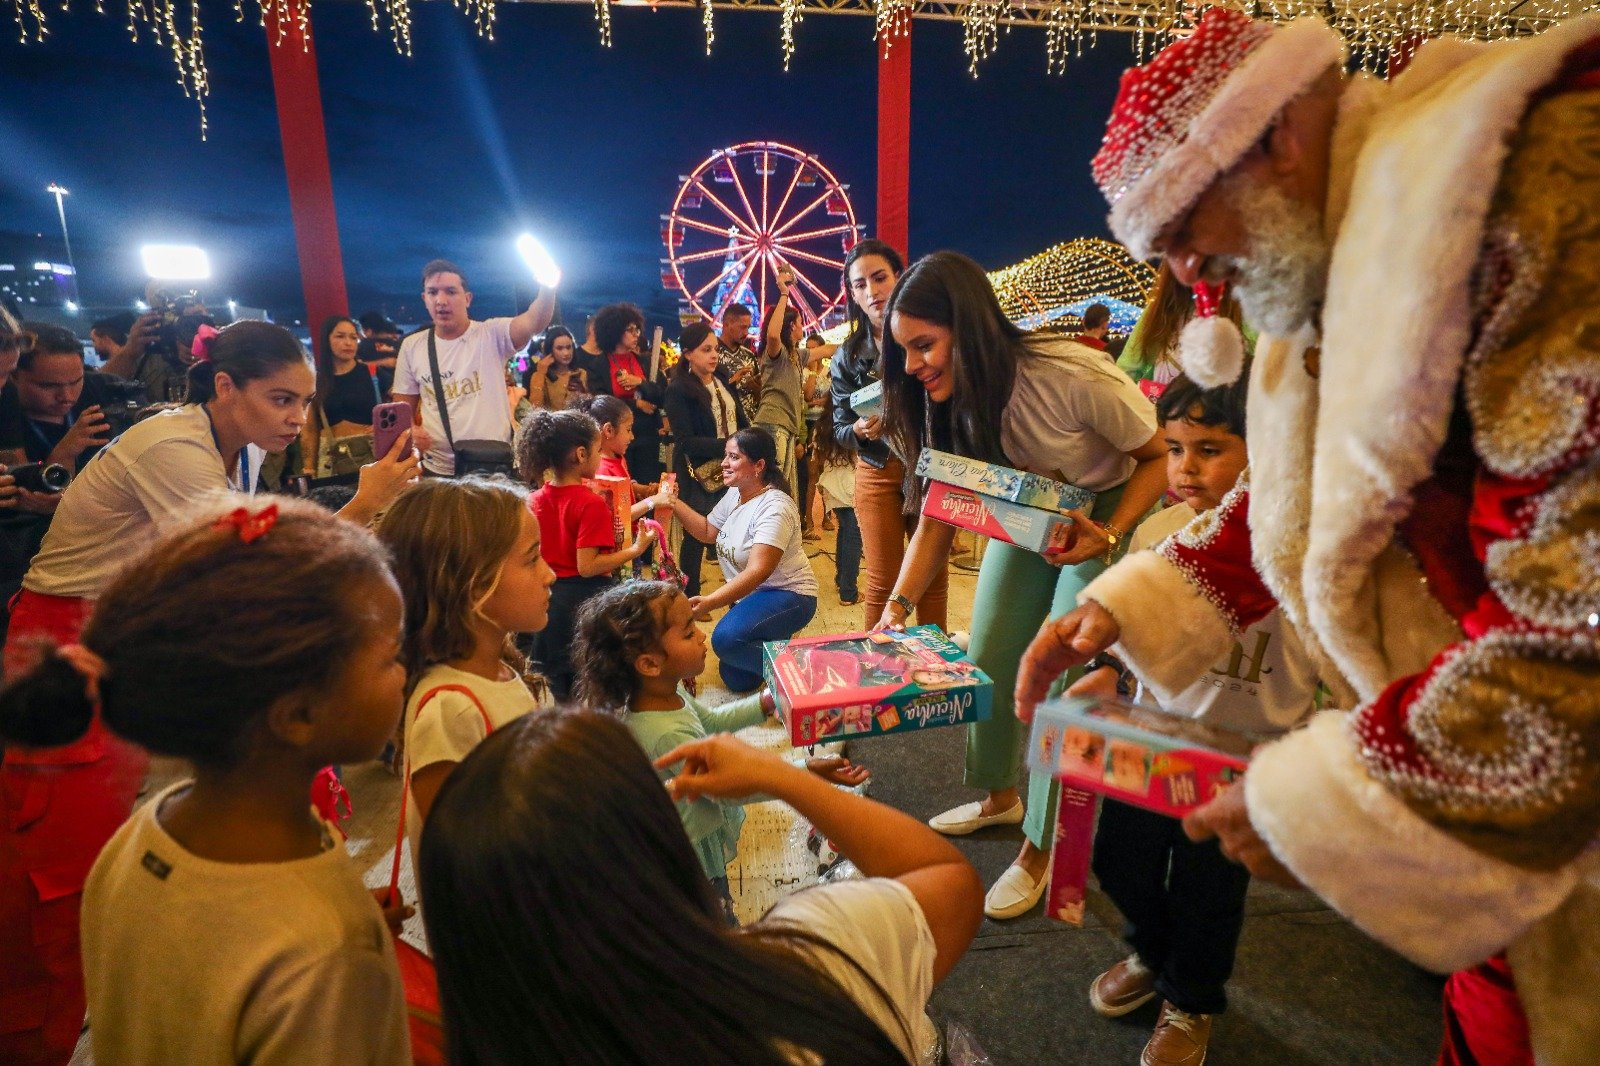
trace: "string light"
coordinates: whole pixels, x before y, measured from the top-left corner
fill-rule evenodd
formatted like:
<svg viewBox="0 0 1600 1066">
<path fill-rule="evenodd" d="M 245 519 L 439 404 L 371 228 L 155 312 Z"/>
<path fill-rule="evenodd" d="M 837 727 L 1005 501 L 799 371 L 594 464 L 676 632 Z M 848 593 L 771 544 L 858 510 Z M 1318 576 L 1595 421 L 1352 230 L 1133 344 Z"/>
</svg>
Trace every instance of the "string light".
<svg viewBox="0 0 1600 1066">
<path fill-rule="evenodd" d="M 803 18 L 803 0 L 779 0 L 781 15 L 781 33 L 784 71 L 788 72 L 794 49 L 794 30 Z"/>
<path fill-rule="evenodd" d="M 992 272 L 989 277 L 1004 312 L 1014 320 L 1044 315 L 1089 299 L 1109 297 L 1137 306 L 1144 306 L 1155 281 L 1155 271 L 1147 264 L 1134 259 L 1120 244 L 1094 238 L 1084 238 L 1056 245 L 1017 264 Z"/>
<path fill-rule="evenodd" d="M 714 32 L 714 9 L 713 0 L 701 0 L 701 10 L 703 30 L 706 38 L 706 55 L 710 56 L 715 37 Z"/>
<path fill-rule="evenodd" d="M 595 11 L 602 47 L 608 48 L 612 46 L 611 11 L 610 0 L 594 0 Z"/>
</svg>

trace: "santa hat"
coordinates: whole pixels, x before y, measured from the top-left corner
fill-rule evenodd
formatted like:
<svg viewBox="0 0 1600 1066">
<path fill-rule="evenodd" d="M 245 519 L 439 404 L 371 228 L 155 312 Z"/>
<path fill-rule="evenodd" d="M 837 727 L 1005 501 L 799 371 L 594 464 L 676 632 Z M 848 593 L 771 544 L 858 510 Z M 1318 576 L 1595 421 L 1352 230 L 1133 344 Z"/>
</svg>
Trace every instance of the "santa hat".
<svg viewBox="0 0 1600 1066">
<path fill-rule="evenodd" d="M 1202 280 L 1194 285 L 1195 308 L 1194 315 L 1180 333 L 1178 361 L 1187 377 L 1203 388 L 1215 388 L 1236 381 L 1243 369 L 1245 355 L 1243 338 L 1237 325 L 1229 318 L 1218 313 L 1227 283 L 1212 284 Z"/>
<path fill-rule="evenodd" d="M 1114 235 L 1140 259 L 1152 256 L 1154 240 L 1188 211 L 1219 176 L 1228 171 L 1260 140 L 1283 107 L 1302 94 L 1330 67 L 1343 65 L 1346 50 L 1340 34 L 1315 17 L 1303 17 L 1281 25 L 1252 19 L 1235 11 L 1212 7 L 1203 14 L 1193 33 L 1162 50 L 1149 64 L 1125 71 L 1100 151 L 1092 162 L 1093 175 L 1111 207 L 1109 225 Z"/>
</svg>

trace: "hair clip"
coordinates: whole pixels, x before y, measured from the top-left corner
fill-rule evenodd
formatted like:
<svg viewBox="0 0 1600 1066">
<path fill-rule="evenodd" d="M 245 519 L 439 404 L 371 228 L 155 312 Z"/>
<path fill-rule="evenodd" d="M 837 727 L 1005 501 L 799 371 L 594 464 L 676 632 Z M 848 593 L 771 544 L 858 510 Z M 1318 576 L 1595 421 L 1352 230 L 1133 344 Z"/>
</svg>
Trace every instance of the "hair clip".
<svg viewBox="0 0 1600 1066">
<path fill-rule="evenodd" d="M 278 504 L 270 504 L 254 514 L 241 507 L 217 519 L 212 527 L 221 530 L 232 529 L 236 531 L 240 541 L 248 545 L 262 537 L 275 526 L 279 516 Z"/>
<path fill-rule="evenodd" d="M 208 323 L 202 323 L 198 327 L 190 347 L 196 362 L 210 362 L 209 350 L 213 339 L 218 336 L 220 331 Z"/>
</svg>

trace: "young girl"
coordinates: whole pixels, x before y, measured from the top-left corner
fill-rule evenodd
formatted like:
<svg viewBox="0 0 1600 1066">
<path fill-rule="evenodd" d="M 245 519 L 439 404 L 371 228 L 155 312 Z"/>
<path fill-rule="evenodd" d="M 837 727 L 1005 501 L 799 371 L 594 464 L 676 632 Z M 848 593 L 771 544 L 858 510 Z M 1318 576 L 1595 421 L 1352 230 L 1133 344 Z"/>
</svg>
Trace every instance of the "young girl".
<svg viewBox="0 0 1600 1066">
<path fill-rule="evenodd" d="M 396 726 L 405 674 L 396 660 L 403 608 L 382 549 L 369 533 L 308 503 L 286 500 L 259 509 L 240 497 L 232 513 L 190 521 L 138 554 L 102 591 L 78 644 L 62 646 L 0 694 L 0 736 L 8 743 L 57 746 L 78 739 L 98 716 L 114 733 L 149 750 L 190 761 L 195 775 L 156 794 L 111 836 L 88 877 L 82 909 L 82 980 L 87 984 L 95 1061 L 123 1063 L 204 1062 L 410 1062 L 402 989 L 385 915 L 306 798 L 322 766 L 373 759 Z M 37 800 L 72 807 L 71 792 Z"/>
<path fill-rule="evenodd" d="M 659 503 L 652 497 L 658 492 L 659 484 L 642 484 L 632 480 L 625 455 L 634 441 L 632 412 L 623 401 L 609 394 L 600 394 L 574 402 L 573 407 L 594 419 L 600 429 L 598 476 L 627 479 L 630 483 L 635 501 L 631 516 L 634 521 L 649 515 Z"/>
<path fill-rule="evenodd" d="M 533 658 L 539 663 L 557 700 L 567 699 L 573 683 L 570 649 L 578 608 L 591 597 L 615 583 L 612 571 L 642 554 L 654 541 L 654 532 L 643 530 L 631 546 L 617 551 L 614 519 L 604 499 L 582 482 L 597 475 L 602 457 L 600 428 L 593 417 L 577 409 L 558 412 L 536 411 L 518 430 L 515 448 L 519 471 L 530 485 L 538 486 L 529 502 L 544 534 L 542 553 L 556 577 L 550 600 L 549 623 L 533 645 Z M 547 472 L 552 475 L 548 484 L 542 484 Z"/>
<path fill-rule="evenodd" d="M 819 432 L 814 439 L 813 465 L 818 472 L 817 480 L 823 499 L 824 514 L 837 515 L 837 537 L 835 549 L 836 585 L 841 605 L 853 605 L 859 601 L 858 579 L 862 557 L 862 538 L 854 507 L 856 456 L 831 434 Z M 834 400 L 830 394 L 824 402 L 823 413 L 819 425 L 831 425 Z"/>
<path fill-rule="evenodd" d="M 687 742 L 757 724 L 777 709 L 766 689 L 712 709 L 688 693 L 684 685 L 704 672 L 708 643 L 680 588 L 673 583 L 632 581 L 605 591 L 585 604 L 579 615 L 574 654 L 577 703 L 619 715 L 652 760 Z M 703 870 L 725 903 L 731 907 L 725 868 L 734 860 L 744 816 L 742 805 L 703 798 L 678 802 L 679 813 Z M 856 785 L 867 779 L 867 771 L 842 758 L 812 758 L 807 768 L 841 784 Z M 674 775 L 662 770 L 663 781 Z"/>
<path fill-rule="evenodd" d="M 656 760 L 660 770 L 683 764 L 665 790 L 628 730 L 607 715 L 558 710 L 520 720 L 475 751 L 441 794 L 435 820 L 425 833 L 420 868 L 424 894 L 438 903 L 425 917 L 437 958 L 448 1051 L 453 1062 L 630 1063 L 778 1066 L 806 1063 L 896 1064 L 936 1062 L 937 1037 L 925 1013 L 929 993 L 964 953 L 979 924 L 980 884 L 959 851 L 915 820 L 722 735 L 691 742 Z M 778 903 L 760 922 L 737 932 L 726 928 L 670 800 L 732 800 L 760 793 L 788 803 L 863 871 L 865 879 L 809 888 Z"/>
<path fill-rule="evenodd" d="M 491 731 L 536 708 L 544 685 L 535 677 L 533 689 L 524 676 L 527 665 L 511 643 L 511 634 L 541 631 L 547 620 L 553 576 L 541 553 L 540 525 L 528 508 L 526 491 L 503 480 L 469 479 L 428 479 L 400 498 L 385 515 L 378 533 L 394 554 L 395 572 L 405 599 L 406 629 L 402 652 L 408 686 L 404 752 L 409 767 L 407 827 L 415 853 L 418 837 L 440 786 L 458 762 Z"/>
</svg>

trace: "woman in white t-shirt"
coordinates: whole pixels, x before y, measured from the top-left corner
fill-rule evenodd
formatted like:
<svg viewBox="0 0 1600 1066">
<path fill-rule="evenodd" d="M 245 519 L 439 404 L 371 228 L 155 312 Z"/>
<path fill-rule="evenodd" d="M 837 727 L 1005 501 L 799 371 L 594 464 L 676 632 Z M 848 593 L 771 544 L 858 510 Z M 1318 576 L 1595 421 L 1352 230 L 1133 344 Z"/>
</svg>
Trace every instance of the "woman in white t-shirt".
<svg viewBox="0 0 1600 1066">
<path fill-rule="evenodd" d="M 1057 792 L 1048 776 L 1031 779 L 1025 811 L 1018 789 L 1018 756 L 1026 733 L 1011 709 L 1019 658 L 1045 621 L 1075 609 L 1078 592 L 1126 549 L 1125 536 L 1159 500 L 1166 489 L 1165 452 L 1151 404 L 1101 352 L 1061 337 L 1025 334 L 1006 317 L 982 268 L 958 253 L 942 252 L 925 257 L 902 274 L 885 310 L 884 417 L 890 436 L 913 467 L 922 448 L 932 448 L 1041 475 L 1097 493 L 1089 514 L 1074 512 L 1073 540 L 1066 550 L 1045 556 L 1005 543 L 991 542 L 986 549 L 974 598 L 970 655 L 995 681 L 991 719 L 969 726 L 965 784 L 986 790 L 988 796 L 938 815 L 929 823 L 941 832 L 962 836 L 986 825 L 1023 823 L 1026 840 L 1018 858 L 989 892 L 985 913 L 1001 920 L 1030 910 L 1043 895 Z M 955 527 L 924 517 L 917 526 L 880 624 L 901 624 L 936 574 L 946 567 Z"/>
<path fill-rule="evenodd" d="M 674 500 L 674 511 L 688 534 L 705 543 L 714 543 L 725 583 L 713 593 L 691 599 L 691 607 L 698 618 L 708 617 L 711 611 L 726 606 L 731 608 L 713 631 L 712 640 L 724 684 L 735 693 L 759 689 L 762 679 L 762 643 L 788 639 L 810 622 L 816 611 L 818 584 L 804 552 L 799 512 L 779 467 L 775 440 L 765 429 L 754 427 L 741 430 L 727 440 L 722 467 L 724 484 L 730 489 L 708 515 L 702 516 L 681 500 Z"/>
<path fill-rule="evenodd" d="M 938 1062 L 937 1035 L 925 1012 L 928 996 L 966 950 L 980 921 L 981 882 L 959 851 L 915 820 L 722 734 L 686 744 L 658 761 L 682 769 L 665 789 L 626 725 L 598 712 L 563 710 L 521 718 L 495 733 L 468 755 L 441 791 L 422 839 L 420 874 L 428 935 L 437 963 L 449 1058 L 459 1062 L 691 1062 L 713 1066 L 794 1066 L 814 1063 L 893 1064 Z M 866 879 L 810 888 L 782 901 L 757 923 L 730 931 L 674 807 L 674 799 L 738 799 L 755 793 L 787 802 L 861 869 Z"/>
</svg>

